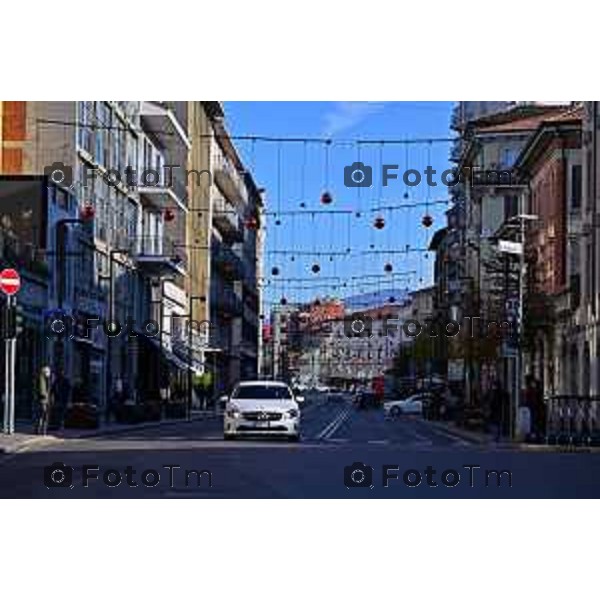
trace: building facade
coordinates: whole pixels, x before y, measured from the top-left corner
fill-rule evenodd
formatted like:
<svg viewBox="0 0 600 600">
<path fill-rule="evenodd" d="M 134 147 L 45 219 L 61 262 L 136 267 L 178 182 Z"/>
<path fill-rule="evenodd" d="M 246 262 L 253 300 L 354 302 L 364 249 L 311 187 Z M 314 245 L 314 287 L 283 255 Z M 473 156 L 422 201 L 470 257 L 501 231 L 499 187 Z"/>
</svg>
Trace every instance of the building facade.
<svg viewBox="0 0 600 600">
<path fill-rule="evenodd" d="M 3 178 L 0 197 L 11 199 L 20 194 L 8 180 L 12 177 L 38 178 L 46 191 L 32 213 L 44 237 L 28 243 L 36 251 L 28 260 L 36 274 L 19 297 L 30 304 L 27 334 L 18 341 L 25 349 L 19 353 L 34 374 L 44 362 L 65 373 L 80 396 L 106 409 L 116 389 L 123 390 L 134 401 L 145 401 L 189 389 L 197 377 L 210 370 L 215 381 L 226 383 L 257 371 L 259 304 L 256 275 L 262 255 L 258 243 L 263 195 L 245 170 L 223 125 L 223 106 L 218 102 L 99 101 L 95 102 L 0 102 L 0 174 Z M 76 327 L 73 337 L 47 336 L 46 319 L 74 319 L 78 324 L 96 320 L 102 325 L 90 331 Z M 16 246 L 10 211 L 2 209 L 2 245 Z M 24 407 L 32 403 L 31 383 L 22 388 Z M 10 259 L 10 252 L 3 252 L 3 262 L 23 267 Z M 244 228 L 244 218 L 253 217 L 252 227 Z M 122 327 L 118 335 L 109 326 L 111 322 Z M 27 244 L 27 239 L 18 241 L 20 248 Z M 237 277 L 220 277 L 224 271 Z"/>
</svg>

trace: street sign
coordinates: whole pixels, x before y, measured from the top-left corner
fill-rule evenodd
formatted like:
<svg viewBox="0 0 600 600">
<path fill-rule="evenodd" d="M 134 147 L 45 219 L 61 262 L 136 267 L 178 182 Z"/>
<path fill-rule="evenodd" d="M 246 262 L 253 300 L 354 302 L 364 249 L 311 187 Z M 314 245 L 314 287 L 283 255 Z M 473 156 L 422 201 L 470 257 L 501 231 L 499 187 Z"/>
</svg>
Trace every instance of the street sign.
<svg viewBox="0 0 600 600">
<path fill-rule="evenodd" d="M 12 296 L 16 294 L 20 290 L 21 284 L 20 276 L 16 270 L 8 268 L 1 271 L 0 274 L 0 290 L 8 296 Z"/>
<path fill-rule="evenodd" d="M 447 376 L 449 381 L 462 381 L 464 378 L 464 359 L 449 359 L 447 367 Z"/>
<path fill-rule="evenodd" d="M 523 252 L 523 246 L 521 242 L 515 242 L 507 240 L 498 240 L 498 251 L 511 254 L 521 255 Z"/>
</svg>

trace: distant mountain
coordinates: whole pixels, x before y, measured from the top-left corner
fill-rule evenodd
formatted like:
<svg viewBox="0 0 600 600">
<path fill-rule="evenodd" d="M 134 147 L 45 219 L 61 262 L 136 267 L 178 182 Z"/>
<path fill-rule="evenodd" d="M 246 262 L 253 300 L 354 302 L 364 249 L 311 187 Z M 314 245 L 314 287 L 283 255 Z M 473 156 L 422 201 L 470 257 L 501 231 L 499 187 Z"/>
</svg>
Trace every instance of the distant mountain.
<svg viewBox="0 0 600 600">
<path fill-rule="evenodd" d="M 408 299 L 410 291 L 403 289 L 388 289 L 375 292 L 354 295 L 343 299 L 346 309 L 355 310 L 361 310 L 393 303 L 399 304 L 404 302 Z"/>
</svg>

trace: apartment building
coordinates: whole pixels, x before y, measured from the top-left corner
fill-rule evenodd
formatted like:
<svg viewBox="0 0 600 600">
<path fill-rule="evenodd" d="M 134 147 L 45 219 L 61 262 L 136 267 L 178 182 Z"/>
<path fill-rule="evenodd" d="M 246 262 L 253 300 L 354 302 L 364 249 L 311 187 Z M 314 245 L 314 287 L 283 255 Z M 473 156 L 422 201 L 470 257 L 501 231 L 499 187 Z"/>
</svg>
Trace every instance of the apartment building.
<svg viewBox="0 0 600 600">
<path fill-rule="evenodd" d="M 520 213 L 519 205 L 523 184 L 513 178 L 513 168 L 521 151 L 543 121 L 564 111 L 568 107 L 557 105 L 536 105 L 519 104 L 505 111 L 495 113 L 468 123 L 463 132 L 464 139 L 463 150 L 458 166 L 462 173 L 469 173 L 457 187 L 460 200 L 457 220 L 460 225 L 455 237 L 461 249 L 458 253 L 458 280 L 462 281 L 457 316 L 459 320 L 464 316 L 477 316 L 484 321 L 504 318 L 506 302 L 505 291 L 510 288 L 509 303 L 518 300 L 518 280 L 508 273 L 496 250 L 497 234 L 502 225 Z M 468 349 L 465 373 L 466 389 L 469 402 L 476 400 L 473 389 L 484 394 L 490 382 L 497 378 L 504 379 L 507 386 L 515 378 L 506 370 L 511 357 L 508 353 L 503 361 L 498 358 L 504 349 L 490 346 L 482 337 Z"/>
<path fill-rule="evenodd" d="M 581 299 L 582 275 L 582 232 L 583 171 L 581 149 L 583 106 L 575 106 L 542 122 L 519 156 L 516 166 L 521 181 L 525 184 L 520 204 L 532 219 L 524 224 L 525 237 L 524 310 L 523 336 L 526 349 L 525 371 L 534 375 L 542 384 L 546 392 L 566 394 L 588 393 L 590 385 L 590 348 L 582 329 L 583 317 Z"/>
<path fill-rule="evenodd" d="M 72 340 L 45 340 L 43 317 L 37 325 L 39 363 L 48 361 L 82 387 L 87 397 L 102 405 L 117 386 L 126 389 L 133 398 L 156 398 L 166 388 L 190 386 L 193 376 L 212 371 L 215 391 L 229 387 L 240 378 L 258 375 L 261 311 L 262 257 L 265 235 L 261 222 L 265 195 L 245 168 L 225 126 L 221 102 L 100 101 L 96 102 L 0 102 L 0 174 L 32 176 L 54 173 L 67 175 L 58 185 L 50 184 L 43 227 L 47 226 L 47 254 L 40 258 L 47 272 L 36 301 L 49 314 L 70 314 L 81 320 L 96 318 L 124 323 L 133 318 L 137 327 L 158 325 L 156 334 L 107 337 L 100 329 Z"/>
<path fill-rule="evenodd" d="M 69 315 L 81 322 L 92 319 L 120 322 L 124 329 L 118 336 L 107 336 L 101 327 L 84 335 L 79 329 L 72 339 L 57 338 L 44 340 L 43 361 L 64 372 L 91 402 L 104 406 L 118 383 L 135 398 L 157 393 L 171 375 L 186 366 L 169 353 L 172 343 L 170 325 L 172 319 L 157 319 L 158 314 L 186 313 L 185 295 L 186 260 L 185 233 L 187 194 L 184 169 L 174 168 L 170 178 L 165 177 L 165 164 L 186 167 L 190 143 L 186 133 L 187 122 L 186 103 L 113 101 L 83 102 L 3 102 L 1 111 L 2 131 L 0 164 L 2 175 L 46 175 L 62 181 L 53 187 L 48 216 L 49 228 L 45 261 L 48 272 L 48 291 L 44 313 Z M 151 318 L 158 322 L 152 337 L 136 335 Z M 155 296 L 157 286 L 163 293 L 170 288 L 177 302 L 167 304 L 164 295 Z"/>
<path fill-rule="evenodd" d="M 192 272 L 190 306 L 194 320 L 210 322 L 210 328 L 198 352 L 200 362 L 214 374 L 215 391 L 228 390 L 239 379 L 257 377 L 259 365 L 259 341 L 262 337 L 260 284 L 262 280 L 262 256 L 264 244 L 264 231 L 262 225 L 262 214 L 264 207 L 264 190 L 258 187 L 252 175 L 245 167 L 224 123 L 225 114 L 221 102 L 189 102 L 192 149 L 190 156 L 190 169 L 196 173 L 190 188 L 190 216 L 187 235 L 190 261 Z"/>
</svg>

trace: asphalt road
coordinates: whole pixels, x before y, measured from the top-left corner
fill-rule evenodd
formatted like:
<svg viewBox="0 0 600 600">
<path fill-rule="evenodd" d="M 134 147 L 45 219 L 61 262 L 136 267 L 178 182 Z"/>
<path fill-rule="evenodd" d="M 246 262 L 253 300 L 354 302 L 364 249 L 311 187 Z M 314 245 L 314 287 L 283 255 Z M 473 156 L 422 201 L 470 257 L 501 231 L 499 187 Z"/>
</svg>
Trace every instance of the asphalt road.
<svg viewBox="0 0 600 600">
<path fill-rule="evenodd" d="M 157 497 L 255 498 L 259 497 L 308 498 L 415 498 L 434 497 L 457 498 L 543 498 L 600 497 L 600 453 L 587 452 L 567 453 L 499 447 L 486 443 L 475 443 L 419 418 L 404 417 L 387 421 L 380 410 L 358 411 L 348 402 L 328 402 L 322 397 L 308 402 L 302 410 L 302 441 L 298 443 L 268 440 L 223 441 L 221 418 L 189 423 L 168 424 L 111 436 L 58 441 L 3 459 L 0 465 L 0 498 L 124 498 Z M 56 463 L 65 463 L 65 487 L 47 487 L 44 482 L 57 467 L 47 468 Z"/>
</svg>

